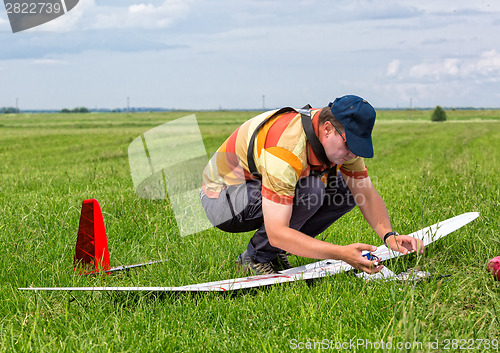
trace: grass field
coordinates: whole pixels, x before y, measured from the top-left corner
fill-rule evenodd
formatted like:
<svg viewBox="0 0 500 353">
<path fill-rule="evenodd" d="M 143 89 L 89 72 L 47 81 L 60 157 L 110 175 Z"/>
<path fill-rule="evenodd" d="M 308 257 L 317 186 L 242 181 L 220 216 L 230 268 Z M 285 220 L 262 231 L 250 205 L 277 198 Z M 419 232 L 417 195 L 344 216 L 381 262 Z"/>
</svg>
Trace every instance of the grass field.
<svg viewBox="0 0 500 353">
<path fill-rule="evenodd" d="M 448 111 L 448 122 L 431 124 L 429 111 L 400 111 L 380 111 L 374 131 L 375 158 L 366 161 L 370 175 L 387 205 L 396 231 L 408 233 L 464 212 L 480 211 L 479 219 L 428 247 L 423 256 L 404 257 L 388 265 L 395 273 L 417 266 L 436 275 L 453 274 L 448 281 L 432 281 L 419 284 L 366 283 L 347 273 L 311 282 L 299 282 L 237 293 L 171 294 L 41 293 L 21 292 L 16 288 L 31 286 L 159 286 L 177 286 L 242 276 L 234 268 L 234 259 L 246 246 L 251 234 L 229 234 L 213 229 L 184 237 L 179 235 L 171 207 L 166 200 L 142 200 L 135 195 L 129 169 L 127 147 L 140 134 L 169 120 L 189 115 L 185 112 L 130 114 L 28 114 L 0 116 L 0 242 L 3 255 L 0 261 L 0 350 L 26 352 L 245 352 L 318 351 L 322 348 L 337 348 L 341 351 L 457 351 L 463 349 L 482 351 L 498 351 L 500 304 L 500 286 L 484 268 L 488 260 L 500 254 L 499 220 L 500 111 Z M 165 263 L 113 276 L 83 277 L 73 276 L 72 263 L 82 199 L 98 198 L 104 214 L 112 265 L 128 264 L 157 259 L 168 259 Z M 196 112 L 206 149 L 212 153 L 240 123 L 256 112 Z M 344 245 L 358 241 L 377 245 L 381 243 L 356 208 L 324 233 L 325 240 Z M 291 257 L 292 264 L 300 265 L 314 260 Z"/>
</svg>

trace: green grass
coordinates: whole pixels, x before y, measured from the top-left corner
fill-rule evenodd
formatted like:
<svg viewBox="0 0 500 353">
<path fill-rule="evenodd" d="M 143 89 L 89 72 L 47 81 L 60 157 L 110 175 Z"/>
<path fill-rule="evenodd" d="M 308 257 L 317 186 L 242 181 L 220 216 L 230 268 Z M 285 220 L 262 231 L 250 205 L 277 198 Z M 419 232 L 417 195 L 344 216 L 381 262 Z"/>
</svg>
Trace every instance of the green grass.
<svg viewBox="0 0 500 353">
<path fill-rule="evenodd" d="M 395 230 L 408 233 L 464 212 L 480 211 L 480 218 L 427 248 L 423 257 L 410 256 L 393 261 L 389 266 L 397 272 L 416 266 L 436 274 L 453 274 L 448 282 L 433 281 L 421 284 L 367 283 L 346 273 L 308 283 L 301 282 L 236 293 L 175 294 L 41 293 L 19 292 L 18 287 L 35 286 L 148 285 L 175 286 L 238 277 L 233 261 L 245 247 L 252 233 L 229 234 L 213 229 L 184 237 L 180 237 L 168 200 L 140 200 L 134 193 L 128 164 L 127 149 L 131 141 L 142 133 L 169 120 L 189 115 L 185 112 L 138 114 L 55 114 L 0 116 L 0 242 L 3 255 L 0 261 L 0 351 L 95 352 L 247 351 L 268 352 L 288 351 L 306 344 L 319 350 L 320 345 L 362 342 L 359 348 L 345 351 L 372 351 L 368 343 L 389 342 L 396 348 L 397 343 L 413 345 L 412 351 L 436 351 L 428 346 L 439 339 L 439 349 L 453 348 L 451 339 L 472 341 L 477 348 L 481 339 L 499 338 L 500 286 L 485 270 L 486 261 L 500 254 L 499 219 L 500 111 L 447 111 L 448 122 L 430 123 L 430 112 L 414 111 L 410 122 L 407 111 L 381 111 L 374 132 L 375 158 L 366 162 L 375 185 L 386 201 Z M 82 199 L 98 198 L 104 214 L 112 265 L 127 264 L 156 259 L 168 259 L 165 263 L 113 276 L 81 277 L 73 276 L 72 263 Z M 257 113 L 253 112 L 198 112 L 197 116 L 207 151 L 212 152 L 243 121 Z M 324 233 L 327 241 L 343 244 L 359 241 L 379 245 L 379 241 L 356 208 Z M 291 263 L 300 265 L 314 260 L 292 257 Z"/>
</svg>

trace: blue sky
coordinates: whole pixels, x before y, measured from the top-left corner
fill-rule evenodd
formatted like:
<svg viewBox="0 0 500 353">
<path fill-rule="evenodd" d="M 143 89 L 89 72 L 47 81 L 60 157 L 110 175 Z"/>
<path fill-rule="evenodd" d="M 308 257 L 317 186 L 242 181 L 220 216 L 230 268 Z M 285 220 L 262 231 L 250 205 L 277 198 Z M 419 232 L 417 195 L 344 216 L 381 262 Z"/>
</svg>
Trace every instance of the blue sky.
<svg viewBox="0 0 500 353">
<path fill-rule="evenodd" d="M 155 0 L 142 2 L 138 0 L 81 0 L 74 9 L 56 20 L 27 31 L 12 34 L 4 6 L 0 8 L 0 106 L 14 106 L 18 97 L 20 109 L 57 109 L 84 106 L 91 108 L 125 107 L 129 96 L 131 106 L 195 109 L 262 109 L 264 94 L 266 108 L 309 104 L 319 107 L 344 94 L 356 94 L 364 97 L 376 107 L 408 108 L 411 99 L 413 107 L 432 107 L 436 105 L 451 107 L 500 107 L 500 5 L 498 1 L 431 0 L 409 1 L 355 0 L 349 1 L 301 0 Z"/>
</svg>

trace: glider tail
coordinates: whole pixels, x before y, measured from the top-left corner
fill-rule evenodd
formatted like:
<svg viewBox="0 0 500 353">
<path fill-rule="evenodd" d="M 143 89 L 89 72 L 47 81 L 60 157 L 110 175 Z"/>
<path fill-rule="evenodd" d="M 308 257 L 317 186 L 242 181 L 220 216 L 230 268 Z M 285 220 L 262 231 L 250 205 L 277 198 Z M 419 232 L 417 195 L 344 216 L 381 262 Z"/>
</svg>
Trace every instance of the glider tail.
<svg viewBox="0 0 500 353">
<path fill-rule="evenodd" d="M 110 264 L 106 233 L 102 213 L 98 202 L 94 199 L 83 200 L 76 245 L 74 261 L 74 271 L 79 270 L 80 274 L 98 273 L 100 270 L 106 271 L 110 269 Z"/>
</svg>

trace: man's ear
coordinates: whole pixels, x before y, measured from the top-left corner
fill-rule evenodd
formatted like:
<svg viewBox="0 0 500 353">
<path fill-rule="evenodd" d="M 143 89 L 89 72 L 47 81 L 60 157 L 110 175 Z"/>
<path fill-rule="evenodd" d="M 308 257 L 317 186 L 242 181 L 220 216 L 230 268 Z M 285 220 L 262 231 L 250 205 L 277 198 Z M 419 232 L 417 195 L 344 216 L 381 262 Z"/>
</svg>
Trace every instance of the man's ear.
<svg viewBox="0 0 500 353">
<path fill-rule="evenodd" d="M 331 122 L 329 121 L 325 121 L 325 123 L 321 126 L 320 127 L 320 133 L 324 136 L 326 137 L 330 135 L 334 129 L 334 128 Z"/>
</svg>

